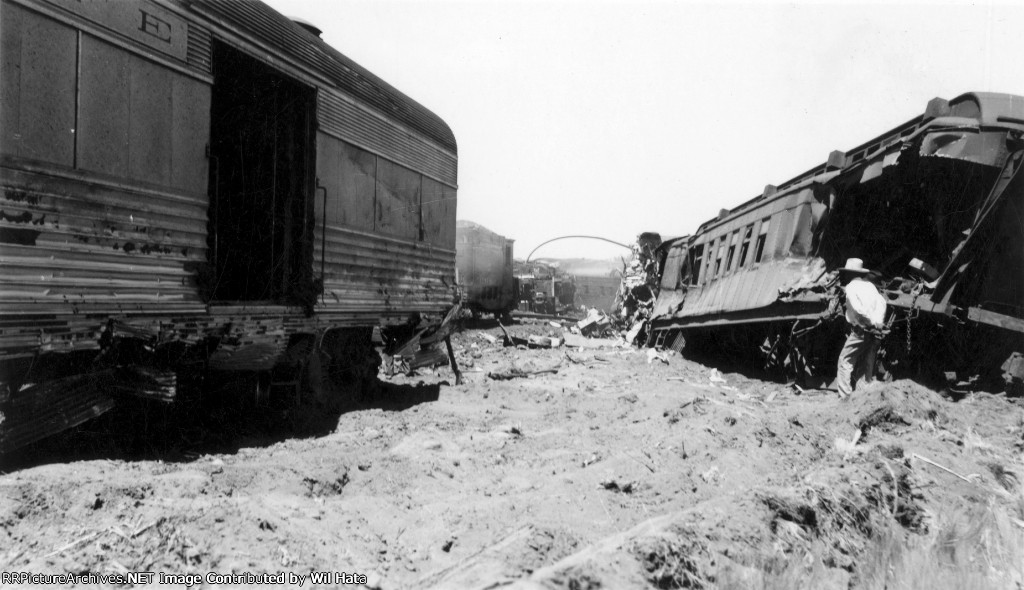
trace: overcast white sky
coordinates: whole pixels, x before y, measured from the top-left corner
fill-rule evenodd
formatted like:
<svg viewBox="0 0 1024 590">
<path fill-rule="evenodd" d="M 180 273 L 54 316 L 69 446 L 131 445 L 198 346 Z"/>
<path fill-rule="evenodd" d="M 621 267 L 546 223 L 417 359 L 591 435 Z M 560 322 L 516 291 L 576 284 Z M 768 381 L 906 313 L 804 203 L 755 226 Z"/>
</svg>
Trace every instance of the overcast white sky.
<svg viewBox="0 0 1024 590">
<path fill-rule="evenodd" d="M 723 207 L 732 207 L 824 161 L 833 149 L 848 150 L 921 113 L 931 97 L 950 98 L 971 90 L 1024 94 L 1024 5 L 981 3 L 848 4 L 816 3 L 702 4 L 664 1 L 524 0 L 270 0 L 277 11 L 316 23 L 327 42 L 442 117 L 452 127 L 459 146 L 459 218 L 472 220 L 515 240 L 519 259 L 544 240 L 566 234 L 592 234 L 627 243 L 644 230 L 668 236 L 687 234 Z M 534 257 L 581 256 L 604 258 L 621 254 L 622 249 L 596 241 L 565 240 L 543 247 Z"/>
</svg>

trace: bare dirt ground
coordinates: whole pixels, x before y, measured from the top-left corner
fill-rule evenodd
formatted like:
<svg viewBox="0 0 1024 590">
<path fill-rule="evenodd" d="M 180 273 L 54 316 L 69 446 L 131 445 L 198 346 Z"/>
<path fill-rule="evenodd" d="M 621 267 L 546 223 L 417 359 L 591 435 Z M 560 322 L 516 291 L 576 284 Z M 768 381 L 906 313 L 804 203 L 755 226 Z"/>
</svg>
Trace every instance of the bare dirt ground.
<svg viewBox="0 0 1024 590">
<path fill-rule="evenodd" d="M 497 328 L 466 330 L 452 337 L 466 380 L 458 387 L 448 367 L 391 379 L 374 399 L 331 411 L 321 409 L 244 411 L 229 406 L 201 417 L 121 412 L 10 457 L 0 480 L 0 570 L 43 573 L 262 573 L 331 571 L 363 574 L 370 588 L 1019 588 L 1024 578 L 1024 406 L 1020 399 L 976 392 L 957 402 L 909 381 L 872 384 L 844 402 L 828 391 L 806 391 L 700 365 L 674 354 L 665 362 L 637 349 L 524 349 L 491 343 L 481 335 L 501 336 Z M 561 329 L 541 322 L 513 326 L 514 334 L 560 334 Z M 503 381 L 488 377 L 514 367 L 526 371 L 558 370 Z"/>
</svg>

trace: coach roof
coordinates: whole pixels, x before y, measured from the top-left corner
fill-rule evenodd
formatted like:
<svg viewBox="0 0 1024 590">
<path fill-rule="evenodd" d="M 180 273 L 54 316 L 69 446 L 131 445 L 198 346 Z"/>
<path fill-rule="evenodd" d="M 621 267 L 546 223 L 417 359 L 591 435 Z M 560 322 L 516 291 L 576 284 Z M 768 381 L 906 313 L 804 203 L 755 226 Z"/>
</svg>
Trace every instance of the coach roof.
<svg viewBox="0 0 1024 590">
<path fill-rule="evenodd" d="M 342 90 L 372 107 L 385 116 L 397 120 L 409 128 L 420 133 L 454 154 L 458 151 L 453 132 L 442 119 L 344 55 L 313 34 L 264 3 L 247 0 L 197 0 L 186 4 L 202 12 L 211 14 L 251 33 L 255 38 L 285 53 L 331 80 Z"/>
</svg>

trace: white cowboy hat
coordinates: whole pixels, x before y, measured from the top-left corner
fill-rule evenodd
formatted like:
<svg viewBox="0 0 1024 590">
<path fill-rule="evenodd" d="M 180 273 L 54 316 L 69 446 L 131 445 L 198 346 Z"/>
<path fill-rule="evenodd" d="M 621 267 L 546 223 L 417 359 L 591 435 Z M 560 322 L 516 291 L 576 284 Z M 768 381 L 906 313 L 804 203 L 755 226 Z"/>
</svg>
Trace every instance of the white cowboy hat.
<svg viewBox="0 0 1024 590">
<path fill-rule="evenodd" d="M 863 266 L 863 260 L 859 258 L 848 258 L 844 267 L 839 270 L 842 272 L 846 272 L 860 274 L 866 274 L 871 271 Z"/>
</svg>

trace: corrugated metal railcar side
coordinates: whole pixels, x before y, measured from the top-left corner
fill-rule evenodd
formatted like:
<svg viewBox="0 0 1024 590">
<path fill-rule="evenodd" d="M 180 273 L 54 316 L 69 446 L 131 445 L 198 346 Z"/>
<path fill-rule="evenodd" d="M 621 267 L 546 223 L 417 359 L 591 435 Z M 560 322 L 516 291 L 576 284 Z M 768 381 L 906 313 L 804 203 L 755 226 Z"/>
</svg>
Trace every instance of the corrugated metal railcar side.
<svg viewBox="0 0 1024 590">
<path fill-rule="evenodd" d="M 314 199 L 317 230 L 313 268 L 322 275 L 324 290 L 316 311 L 333 321 L 362 322 L 383 317 L 387 321 L 401 321 L 412 311 L 439 313 L 451 305 L 454 282 L 455 237 L 454 233 L 457 187 L 457 158 L 455 138 L 443 121 L 343 55 L 261 3 L 244 1 L 194 3 L 192 9 L 224 27 L 225 41 L 267 59 L 271 64 L 316 86 L 316 195 Z M 252 32 L 252 39 L 227 34 L 235 29 Z"/>
<path fill-rule="evenodd" d="M 141 0 L 129 3 L 64 0 L 1 0 L 0 7 L 0 363 L 4 385 L 0 401 L 7 414 L 0 446 L 8 448 L 86 420 L 111 406 L 96 379 L 95 352 L 118 338 L 136 338 L 161 348 L 201 344 L 211 368 L 261 371 L 273 366 L 295 336 L 343 326 L 367 328 L 381 322 L 401 322 L 412 312 L 440 314 L 453 303 L 457 154 L 453 133 L 438 117 L 268 7 L 258 2 Z M 236 85 L 217 82 L 222 77 L 252 84 L 248 105 L 262 108 L 261 99 L 283 98 L 280 122 L 266 112 L 229 113 Z M 267 250 L 249 264 L 258 281 L 245 278 L 246 228 L 227 220 L 232 207 L 256 228 L 274 234 L 251 248 Z M 250 161 L 270 154 L 273 175 Z M 261 183 L 245 189 L 250 171 Z M 245 144 L 245 137 L 261 139 L 267 146 Z M 11 415 L 33 417 L 18 427 Z M 239 155 L 226 155 L 225 146 L 238 148 Z"/>
<path fill-rule="evenodd" d="M 0 359 L 31 356 L 41 352 L 97 348 L 98 331 L 110 316 L 205 314 L 190 265 L 205 263 L 207 246 L 207 159 L 210 65 L 194 47 L 209 44 L 209 33 L 159 4 L 141 2 L 134 6 L 140 18 L 164 24 L 160 40 L 137 31 L 136 15 L 124 15 L 114 3 L 24 2 L 5 0 L 0 4 L 3 46 L 0 164 L 2 171 L 0 245 L 0 311 L 6 319 L 0 345 Z"/>
</svg>

